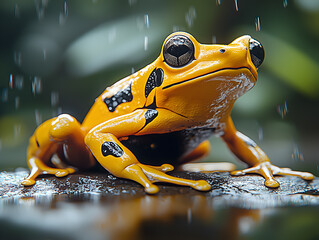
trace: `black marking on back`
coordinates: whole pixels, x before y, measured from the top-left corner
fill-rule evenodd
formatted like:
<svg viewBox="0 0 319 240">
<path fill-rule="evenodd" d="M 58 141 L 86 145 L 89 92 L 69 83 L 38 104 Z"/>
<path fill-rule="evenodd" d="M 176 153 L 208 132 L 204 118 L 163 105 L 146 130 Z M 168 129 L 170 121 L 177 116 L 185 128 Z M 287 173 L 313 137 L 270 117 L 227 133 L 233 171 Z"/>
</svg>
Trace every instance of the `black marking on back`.
<svg viewBox="0 0 319 240">
<path fill-rule="evenodd" d="M 161 86 L 162 82 L 163 82 L 164 74 L 163 70 L 160 68 L 155 68 L 151 73 L 146 83 L 145 90 L 145 97 L 148 97 L 149 93 L 155 88 Z"/>
<path fill-rule="evenodd" d="M 129 86 L 121 90 L 111 97 L 109 98 L 105 98 L 104 101 L 108 108 L 110 112 L 114 112 L 117 106 L 118 106 L 123 103 L 129 102 L 133 100 L 133 96 L 131 90 L 131 83 Z"/>
<path fill-rule="evenodd" d="M 158 116 L 158 112 L 157 110 L 149 109 L 145 114 L 145 116 L 146 122 L 144 127 L 151 122 Z"/>
<path fill-rule="evenodd" d="M 153 102 L 149 105 L 144 108 L 151 109 L 156 109 L 157 108 L 156 101 L 156 96 L 154 96 Z"/>
<path fill-rule="evenodd" d="M 117 143 L 109 141 L 107 141 L 103 143 L 101 147 L 101 150 L 104 157 L 111 155 L 115 157 L 121 157 L 124 153 L 124 152 L 120 146 Z"/>
</svg>

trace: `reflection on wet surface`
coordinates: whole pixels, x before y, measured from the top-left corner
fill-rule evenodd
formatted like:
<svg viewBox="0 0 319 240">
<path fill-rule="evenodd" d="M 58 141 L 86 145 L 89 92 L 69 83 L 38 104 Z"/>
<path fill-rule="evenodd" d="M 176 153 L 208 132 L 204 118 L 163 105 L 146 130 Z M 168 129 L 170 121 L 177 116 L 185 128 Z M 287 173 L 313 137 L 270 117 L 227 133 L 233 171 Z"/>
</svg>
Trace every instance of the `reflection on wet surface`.
<svg viewBox="0 0 319 240">
<path fill-rule="evenodd" d="M 160 185 L 160 194 L 153 196 L 146 195 L 141 187 L 136 183 L 119 179 L 107 174 L 92 173 L 78 174 L 59 179 L 53 177 L 40 179 L 35 186 L 30 188 L 23 188 L 19 183 L 27 174 L 26 170 L 14 173 L 0 172 L 0 225 L 1 239 L 88 239 L 92 240 L 107 239 L 242 239 L 319 239 L 319 234 L 315 227 L 319 221 L 318 178 L 309 183 L 296 178 L 285 177 L 279 179 L 282 185 L 281 189 L 275 191 L 256 184 L 261 178 L 254 176 L 239 178 L 235 178 L 226 173 L 219 173 L 200 175 L 196 174 L 174 173 L 177 175 L 190 178 L 205 178 L 212 186 L 212 191 L 205 193 L 201 193 L 186 187 L 178 187 L 170 185 Z"/>
</svg>

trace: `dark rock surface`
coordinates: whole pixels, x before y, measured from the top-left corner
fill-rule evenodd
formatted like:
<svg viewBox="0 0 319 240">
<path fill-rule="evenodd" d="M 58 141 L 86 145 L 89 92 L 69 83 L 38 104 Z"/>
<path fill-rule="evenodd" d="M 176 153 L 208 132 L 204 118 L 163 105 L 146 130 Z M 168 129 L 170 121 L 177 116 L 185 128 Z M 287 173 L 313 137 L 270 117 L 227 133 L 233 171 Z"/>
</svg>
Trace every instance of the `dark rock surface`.
<svg viewBox="0 0 319 240">
<path fill-rule="evenodd" d="M 212 190 L 208 192 L 200 192 L 187 187 L 164 184 L 159 183 L 160 191 L 157 195 L 175 195 L 179 194 L 188 195 L 196 195 L 201 194 L 208 198 L 213 198 L 217 204 L 219 200 L 224 204 L 226 203 L 231 206 L 245 208 L 260 208 L 293 205 L 299 206 L 306 205 L 319 205 L 319 177 L 309 182 L 297 177 L 283 176 L 276 177 L 281 186 L 276 189 L 270 189 L 264 186 L 262 177 L 254 175 L 250 175 L 234 177 L 227 173 L 203 173 L 173 172 L 172 175 L 179 177 L 191 179 L 203 179 L 208 181 L 212 185 Z M 0 172 L 0 198 L 8 198 L 12 197 L 17 198 L 36 195 L 44 195 L 63 194 L 72 195 L 97 194 L 101 197 L 116 198 L 116 197 L 127 198 L 134 198 L 146 195 L 142 187 L 138 184 L 132 181 L 117 178 L 106 172 L 89 172 L 73 174 L 63 178 L 57 178 L 53 176 L 44 176 L 38 180 L 34 186 L 30 187 L 23 187 L 19 183 L 27 176 L 28 172 L 24 170 L 14 172 Z"/>
<path fill-rule="evenodd" d="M 277 189 L 269 189 L 263 185 L 263 177 L 253 175 L 233 177 L 228 173 L 200 173 L 172 172 L 171 175 L 192 179 L 206 179 L 212 186 L 212 190 L 208 192 L 199 192 L 190 188 L 165 184 L 159 184 L 160 192 L 155 195 L 147 195 L 138 183 L 117 178 L 105 172 L 94 172 L 78 173 L 62 178 L 47 176 L 40 177 L 36 184 L 32 187 L 24 187 L 19 184 L 29 173 L 25 170 L 14 172 L 0 172 L 0 239 L 78 239 L 82 240 L 123 239 L 212 239 L 280 239 L 301 239 L 298 234 L 302 234 L 302 239 L 319 239 L 319 234 L 316 230 L 316 225 L 319 220 L 319 179 L 308 182 L 296 177 L 276 177 L 281 186 Z"/>
</svg>

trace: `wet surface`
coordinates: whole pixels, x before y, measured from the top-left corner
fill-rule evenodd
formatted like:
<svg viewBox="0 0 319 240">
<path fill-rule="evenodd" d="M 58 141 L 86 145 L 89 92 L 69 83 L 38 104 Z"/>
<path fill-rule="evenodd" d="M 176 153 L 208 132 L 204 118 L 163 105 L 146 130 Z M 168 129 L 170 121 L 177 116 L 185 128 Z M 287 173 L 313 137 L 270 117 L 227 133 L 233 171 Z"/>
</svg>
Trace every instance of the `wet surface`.
<svg viewBox="0 0 319 240">
<path fill-rule="evenodd" d="M 171 185 L 159 184 L 160 190 L 159 194 L 152 196 L 145 194 L 143 188 L 134 182 L 116 178 L 106 172 L 93 173 L 93 172 L 76 174 L 59 179 L 54 177 L 43 177 L 32 187 L 22 187 L 19 182 L 27 176 L 27 171 L 23 170 L 15 172 L 0 172 L 0 230 L 5 239 L 58 239 L 171 239 L 179 238 L 188 239 L 208 238 L 223 239 L 284 239 L 288 237 L 292 239 L 318 239 L 319 235 L 316 231 L 315 225 L 319 220 L 319 179 L 308 182 L 296 177 L 276 177 L 282 187 L 274 190 L 264 187 L 262 178 L 258 176 L 249 176 L 233 177 L 226 173 L 197 173 L 173 172 L 172 175 L 192 179 L 206 179 L 212 186 L 212 190 L 208 192 L 199 192 L 190 188 Z"/>
</svg>

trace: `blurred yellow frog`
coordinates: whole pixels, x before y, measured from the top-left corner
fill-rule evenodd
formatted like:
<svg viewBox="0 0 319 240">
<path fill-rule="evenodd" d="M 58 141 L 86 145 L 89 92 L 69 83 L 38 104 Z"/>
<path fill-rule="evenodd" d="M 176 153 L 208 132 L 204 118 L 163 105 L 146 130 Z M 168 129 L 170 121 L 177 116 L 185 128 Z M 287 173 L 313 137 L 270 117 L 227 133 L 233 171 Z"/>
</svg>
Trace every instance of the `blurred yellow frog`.
<svg viewBox="0 0 319 240">
<path fill-rule="evenodd" d="M 249 36 L 241 36 L 228 45 L 207 45 L 198 43 L 194 37 L 184 32 L 176 32 L 167 37 L 163 44 L 161 53 L 155 61 L 142 69 L 109 87 L 99 96 L 81 124 L 72 116 L 64 114 L 45 122 L 37 128 L 31 138 L 27 153 L 27 161 L 31 171 L 29 176 L 21 183 L 26 186 L 34 185 L 36 177 L 40 174 L 53 174 L 59 178 L 72 173 L 77 169 L 87 169 L 93 167 L 97 162 L 116 177 L 129 179 L 140 183 L 148 194 L 158 193 L 159 189 L 154 182 L 164 182 L 188 186 L 201 191 L 207 191 L 212 188 L 207 181 L 182 179 L 165 174 L 176 166 L 198 159 L 206 155 L 210 149 L 209 137 L 214 134 L 220 136 L 231 150 L 239 159 L 248 164 L 251 168 L 231 172 L 232 175 L 243 175 L 247 173 L 256 173 L 264 176 L 266 187 L 277 188 L 279 184 L 272 175 L 295 175 L 307 180 L 315 178 L 312 174 L 294 171 L 272 165 L 265 153 L 250 139 L 236 130 L 230 115 L 236 99 L 252 88 L 258 79 L 257 69 L 264 60 L 264 50 L 260 43 Z"/>
</svg>

